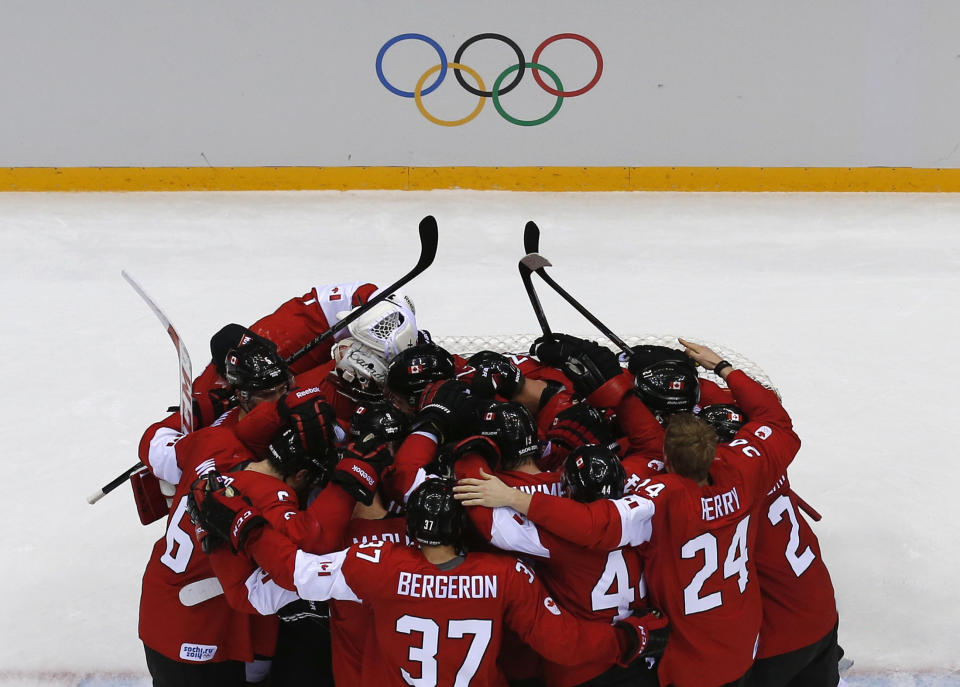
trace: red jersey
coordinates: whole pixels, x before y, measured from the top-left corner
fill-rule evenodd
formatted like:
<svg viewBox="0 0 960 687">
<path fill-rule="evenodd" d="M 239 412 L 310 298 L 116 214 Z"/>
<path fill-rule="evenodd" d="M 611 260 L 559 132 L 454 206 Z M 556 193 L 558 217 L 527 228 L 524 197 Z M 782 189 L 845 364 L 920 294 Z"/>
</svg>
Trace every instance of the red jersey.
<svg viewBox="0 0 960 687">
<path fill-rule="evenodd" d="M 541 531 L 529 520 L 510 508 L 469 508 L 467 512 L 475 526 L 488 541 L 503 550 L 535 557 L 536 570 L 547 588 L 563 609 L 582 619 L 614 623 L 647 606 L 642 560 L 637 550 L 631 547 L 616 548 L 610 551 L 580 547 L 547 531 Z M 545 684 L 560 687 L 571 687 L 585 682 L 599 675 L 611 667 L 611 663 L 587 662 L 574 666 L 546 662 L 543 666 Z"/>
<path fill-rule="evenodd" d="M 821 555 L 818 539 L 798 508 L 797 502 L 785 473 L 761 503 L 758 515 L 758 533 L 754 554 L 763 606 L 763 615 L 757 658 L 765 658 L 793 651 L 817 642 L 833 629 L 838 620 L 838 615 L 832 582 Z"/>
<path fill-rule="evenodd" d="M 334 679 L 337 685 L 360 685 L 367 636 L 373 625 L 373 616 L 367 603 L 331 600 L 329 606 Z M 406 536 L 406 520 L 401 516 L 382 519 L 352 519 L 349 524 L 340 548 L 380 541 L 388 541 L 407 546 L 416 545 Z"/>
<path fill-rule="evenodd" d="M 282 304 L 276 311 L 258 320 L 249 329 L 278 345 L 278 352 L 286 359 L 303 346 L 327 330 L 338 321 L 337 315 L 367 301 L 376 289 L 375 285 L 359 281 L 315 287 L 301 297 L 291 299 Z M 292 373 L 298 374 L 330 360 L 330 352 L 335 340 L 350 335 L 345 328 L 338 337 L 330 337 L 290 366 Z"/>
<path fill-rule="evenodd" d="M 581 622 L 560 609 L 526 565 L 507 556 L 474 552 L 439 566 L 430 563 L 419 549 L 381 541 L 355 545 L 344 551 L 327 556 L 313 556 L 296 551 L 266 532 L 251 544 L 251 552 L 282 585 L 293 583 L 302 598 L 321 600 L 332 598 L 369 604 L 374 619 L 364 655 L 362 684 L 391 685 L 446 685 L 503 686 L 507 684 L 497 662 L 504 629 L 510 628 L 541 654 L 560 663 L 580 662 L 586 659 L 615 663 L 620 652 L 618 635 L 609 624 Z"/>
<path fill-rule="evenodd" d="M 272 655 L 276 637 L 275 619 L 256 617 L 239 612 L 230 607 L 214 574 L 208 558 L 195 545 L 194 528 L 186 511 L 187 497 L 192 481 L 213 468 L 224 472 L 253 457 L 228 428 L 235 422 L 240 410 L 235 408 L 224 416 L 219 426 L 197 431 L 182 438 L 176 445 L 175 455 L 177 468 L 183 472 L 174 496 L 174 505 L 168 517 L 165 534 L 154 546 L 143 577 L 140 607 L 139 636 L 146 645 L 171 659 L 187 662 L 238 660 L 251 661 L 255 655 Z"/>
<path fill-rule="evenodd" d="M 632 495 L 616 501 L 601 501 L 585 504 L 534 494 L 528 516 L 537 524 L 573 542 L 592 547 L 640 546 L 644 555 L 648 590 L 653 604 L 663 610 L 671 622 L 671 637 L 659 666 L 659 684 L 681 687 L 710 687 L 739 679 L 751 665 L 761 621 L 760 594 L 752 548 L 756 530 L 756 507 L 795 456 L 800 444 L 789 418 L 774 395 L 737 370 L 727 378 L 738 403 L 751 419 L 729 444 L 719 445 L 705 486 L 674 474 L 659 475 L 642 489 L 645 498 Z"/>
<path fill-rule="evenodd" d="M 296 494 L 281 480 L 273 476 L 252 470 L 238 470 L 226 474 L 227 480 L 249 499 L 271 526 L 281 532 L 304 550 L 314 553 L 326 553 L 341 549 L 341 540 L 355 506 L 355 499 L 338 485 L 330 484 L 321 491 L 306 509 L 300 509 Z M 246 613 L 259 613 L 249 604 L 246 581 L 257 566 L 246 555 L 233 553 L 224 545 L 211 553 L 209 559 L 231 607 Z"/>
</svg>

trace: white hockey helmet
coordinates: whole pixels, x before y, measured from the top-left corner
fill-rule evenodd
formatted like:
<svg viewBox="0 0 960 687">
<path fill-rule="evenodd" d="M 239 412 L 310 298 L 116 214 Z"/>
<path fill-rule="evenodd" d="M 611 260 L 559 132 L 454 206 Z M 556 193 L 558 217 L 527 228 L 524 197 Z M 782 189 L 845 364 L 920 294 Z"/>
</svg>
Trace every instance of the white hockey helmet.
<svg viewBox="0 0 960 687">
<path fill-rule="evenodd" d="M 331 356 L 335 363 L 335 368 L 329 375 L 340 393 L 356 402 L 367 402 L 382 399 L 386 380 L 387 364 L 378 352 L 351 338 L 345 338 L 335 344 L 331 350 Z"/>
<path fill-rule="evenodd" d="M 375 305 L 347 327 L 351 337 L 356 341 L 379 353 L 383 360 L 388 362 L 401 351 L 417 344 L 418 334 L 414 304 L 409 296 L 397 290 L 383 301 Z M 346 317 L 347 313 L 343 313 L 340 318 Z"/>
</svg>

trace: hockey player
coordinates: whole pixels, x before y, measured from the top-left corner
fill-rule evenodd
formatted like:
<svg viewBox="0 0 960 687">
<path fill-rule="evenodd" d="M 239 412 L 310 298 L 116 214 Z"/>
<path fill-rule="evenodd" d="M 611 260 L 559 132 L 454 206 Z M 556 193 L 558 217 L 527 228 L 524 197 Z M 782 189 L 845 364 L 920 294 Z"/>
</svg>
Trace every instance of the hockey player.
<svg viewBox="0 0 960 687">
<path fill-rule="evenodd" d="M 244 662 L 250 662 L 250 682 L 264 676 L 264 664 L 253 664 L 254 656 L 271 656 L 276 636 L 275 622 L 238 613 L 229 606 L 207 559 L 195 546 L 192 527 L 186 510 L 189 487 L 197 477 L 215 467 L 225 472 L 251 457 L 249 450 L 232 431 L 242 416 L 260 402 L 280 397 L 288 389 L 289 375 L 286 365 L 269 342 L 247 336 L 225 356 L 224 374 L 240 403 L 219 418 L 215 426 L 172 439 L 167 445 L 151 445 L 146 457 L 153 473 L 177 485 L 164 536 L 154 545 L 142 582 L 139 630 L 155 687 L 216 684 L 243 685 L 248 676 Z"/>
<path fill-rule="evenodd" d="M 658 668 L 660 684 L 681 687 L 712 687 L 745 684 L 761 622 L 760 596 L 750 544 L 755 534 L 755 507 L 792 460 L 800 446 L 789 417 L 775 396 L 705 347 L 688 347 L 689 355 L 700 364 L 711 366 L 726 382 L 751 419 L 729 444 L 718 444 L 713 429 L 690 414 L 673 414 L 666 428 L 665 455 L 667 474 L 643 488 L 645 496 L 582 504 L 541 494 L 530 495 L 510 489 L 496 479 L 468 480 L 467 505 L 510 506 L 537 524 L 580 545 L 596 547 L 643 546 L 650 599 L 670 617 L 674 633 Z"/>
<path fill-rule="evenodd" d="M 221 490 L 208 491 L 200 511 L 211 514 L 210 528 L 215 526 L 241 548 L 245 547 L 275 580 L 265 585 L 263 575 L 252 576 L 249 585 L 253 604 L 268 612 L 288 598 L 276 585 L 295 589 L 302 598 L 323 600 L 332 598 L 369 603 L 374 618 L 362 673 L 362 683 L 400 686 L 415 683 L 426 687 L 455 684 L 482 686 L 507 684 L 496 664 L 503 630 L 508 626 L 542 654 L 555 661 L 569 663 L 591 660 L 627 663 L 649 651 L 652 632 L 667 625 L 663 617 L 629 618 L 614 626 L 604 623 L 585 623 L 562 611 L 524 563 L 503 555 L 460 552 L 459 547 L 464 513 L 453 497 L 452 482 L 431 479 L 414 492 L 408 505 L 407 526 L 409 536 L 419 543 L 419 548 L 399 546 L 390 542 L 370 541 L 329 556 L 313 556 L 296 550 L 285 538 L 266 528 L 243 502 Z"/>
<path fill-rule="evenodd" d="M 617 547 L 609 551 L 583 548 L 535 525 L 512 509 L 502 508 L 468 508 L 468 514 L 482 536 L 501 549 L 534 558 L 537 570 L 548 589 L 564 608 L 583 620 L 600 620 L 612 623 L 635 613 L 642 615 L 647 613 L 642 558 L 633 547 Z M 564 490 L 574 500 L 586 503 L 602 498 L 615 500 L 623 495 L 626 475 L 619 459 L 610 448 L 596 444 L 575 448 L 565 460 L 562 475 Z M 645 665 L 636 664 L 623 668 L 600 662 L 587 662 L 573 667 L 547 662 L 544 667 L 544 679 L 552 687 L 634 685 L 656 685 L 656 680 Z M 457 486 L 454 492 L 469 492 L 469 487 Z M 658 640 L 665 644 L 667 631 L 663 630 Z"/>
<path fill-rule="evenodd" d="M 785 687 L 789 685 L 816 687 L 836 687 L 840 682 L 838 663 L 842 652 L 837 643 L 838 615 L 832 581 L 822 558 L 818 539 L 803 515 L 804 505 L 790 487 L 788 475 L 784 473 L 768 493 L 758 509 L 758 535 L 753 550 L 762 600 L 763 616 L 756 658 L 748 683 L 754 687 Z M 739 407 L 729 404 L 718 404 L 704 407 L 698 415 L 714 427 L 721 441 L 730 441 L 748 418 Z"/>
</svg>

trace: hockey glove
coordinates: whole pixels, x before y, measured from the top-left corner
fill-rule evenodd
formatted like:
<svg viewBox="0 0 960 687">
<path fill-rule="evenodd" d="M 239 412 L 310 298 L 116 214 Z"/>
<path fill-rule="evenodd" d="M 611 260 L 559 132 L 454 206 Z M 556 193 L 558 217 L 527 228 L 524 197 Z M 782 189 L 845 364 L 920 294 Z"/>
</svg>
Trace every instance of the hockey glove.
<svg viewBox="0 0 960 687">
<path fill-rule="evenodd" d="M 576 392 L 586 398 L 590 404 L 599 407 L 614 407 L 633 386 L 633 378 L 624 374 L 617 356 L 610 350 L 593 342 L 574 352 L 561 364 L 560 368 L 572 382 Z"/>
<path fill-rule="evenodd" d="M 386 444 L 384 443 L 374 448 L 361 451 L 355 443 L 340 450 L 341 457 L 334 470 L 331 481 L 339 485 L 358 501 L 366 505 L 372 505 L 374 495 L 378 487 L 381 474 L 393 461 L 393 456 Z"/>
<path fill-rule="evenodd" d="M 194 524 L 199 526 L 205 532 L 197 531 L 203 550 L 209 553 L 219 542 L 228 542 L 234 552 L 240 552 L 250 534 L 261 526 L 266 525 L 266 521 L 252 504 L 249 499 L 232 486 L 217 471 L 212 471 L 198 478 L 193 484 L 188 498 L 188 511 Z M 210 534 L 215 535 L 212 540 Z"/>
<path fill-rule="evenodd" d="M 297 391 L 286 393 L 277 403 L 278 414 L 295 430 L 308 454 L 313 455 L 321 455 L 329 450 L 336 442 L 334 428 L 336 417 L 332 407 L 319 395 L 312 396 L 305 401 L 297 402 Z"/>
<path fill-rule="evenodd" d="M 471 381 L 471 389 L 474 395 L 480 398 L 491 399 L 498 395 L 508 401 L 517 393 L 524 381 L 524 376 L 516 366 L 504 355 L 490 351 L 480 351 L 466 360 L 467 364 L 475 369 L 475 373 Z"/>
<path fill-rule="evenodd" d="M 420 431 L 430 432 L 436 436 L 440 444 L 450 441 L 456 441 L 472 433 L 477 423 L 478 418 L 477 403 L 468 387 L 462 382 L 455 380 L 442 380 L 428 384 L 420 396 L 420 409 L 413 421 L 411 432 Z"/>
<path fill-rule="evenodd" d="M 536 357 L 543 363 L 552 367 L 561 367 L 562 363 L 570 357 L 574 352 L 595 343 L 584 339 L 560 333 L 552 333 L 538 338 L 531 344 L 530 354 Z"/>
<path fill-rule="evenodd" d="M 559 412 L 547 430 L 545 435 L 551 446 L 551 451 L 538 462 L 540 470 L 557 470 L 571 450 L 587 444 L 609 445 L 613 439 L 602 412 L 585 403 L 577 403 Z"/>
<path fill-rule="evenodd" d="M 206 393 L 193 399 L 193 411 L 195 419 L 195 426 L 199 428 L 208 427 L 222 415 L 237 405 L 238 401 L 234 389 L 215 387 Z"/>
<path fill-rule="evenodd" d="M 654 609 L 641 616 L 633 615 L 615 623 L 614 627 L 628 635 L 628 647 L 617 664 L 625 667 L 635 660 L 649 656 L 659 656 L 664 652 L 670 633 L 668 619 L 659 611 Z"/>
<path fill-rule="evenodd" d="M 302 599 L 298 599 L 285 605 L 278 610 L 276 614 L 280 621 L 287 623 L 292 623 L 305 621 L 314 622 L 325 626 L 329 626 L 329 607 L 327 602 Z"/>
</svg>

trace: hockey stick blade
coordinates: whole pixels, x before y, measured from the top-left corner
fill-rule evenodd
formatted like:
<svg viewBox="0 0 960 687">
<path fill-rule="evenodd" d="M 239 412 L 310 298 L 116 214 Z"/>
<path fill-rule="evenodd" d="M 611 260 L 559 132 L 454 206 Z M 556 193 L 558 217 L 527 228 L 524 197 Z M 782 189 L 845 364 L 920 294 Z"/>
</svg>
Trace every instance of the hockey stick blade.
<svg viewBox="0 0 960 687">
<path fill-rule="evenodd" d="M 539 243 L 540 231 L 536 223 L 532 221 L 528 221 L 525 226 L 524 235 L 524 247 L 527 254 L 539 252 Z"/>
<path fill-rule="evenodd" d="M 618 346 L 628 356 L 632 354 L 630 347 L 619 337 L 546 273 L 545 267 L 553 265 L 540 254 L 531 254 L 524 258 L 528 263 L 529 268 L 536 272 L 539 276 L 578 312 L 582 315 L 612 342 Z"/>
<path fill-rule="evenodd" d="M 552 263 L 544 257 L 538 253 L 534 252 L 525 256 L 520 262 L 529 272 L 533 272 L 548 266 L 552 266 Z"/>
<path fill-rule="evenodd" d="M 192 391 L 193 380 L 192 373 L 192 364 L 185 344 L 177 331 L 163 312 L 147 294 L 137 281 L 122 269 L 121 275 L 155 314 L 169 335 L 177 350 L 180 373 L 180 403 L 179 408 L 181 424 L 181 433 L 187 434 L 194 430 Z"/>
<path fill-rule="evenodd" d="M 86 498 L 88 504 L 93 505 L 106 495 L 125 482 L 131 475 L 144 467 L 143 462 L 138 462 L 119 475 L 113 480 Z"/>
<path fill-rule="evenodd" d="M 531 274 L 533 270 L 538 268 L 531 265 L 536 264 L 542 266 L 543 263 L 550 264 L 546 259 L 533 252 L 520 260 L 518 267 L 524 287 L 541 328 L 543 334 L 548 335 L 552 333 L 541 303 L 532 282 Z M 528 223 L 528 226 L 533 223 Z"/>
<path fill-rule="evenodd" d="M 438 228 L 436 220 L 431 214 L 421 220 L 419 224 L 419 233 L 421 248 L 420 256 L 415 266 L 406 274 L 397 281 L 381 290 L 379 294 L 352 312 L 294 353 L 287 360 L 288 364 L 297 361 L 318 345 L 346 327 L 373 307 L 386 299 L 398 289 L 404 286 L 428 268 L 434 262 L 438 245 Z"/>
</svg>

